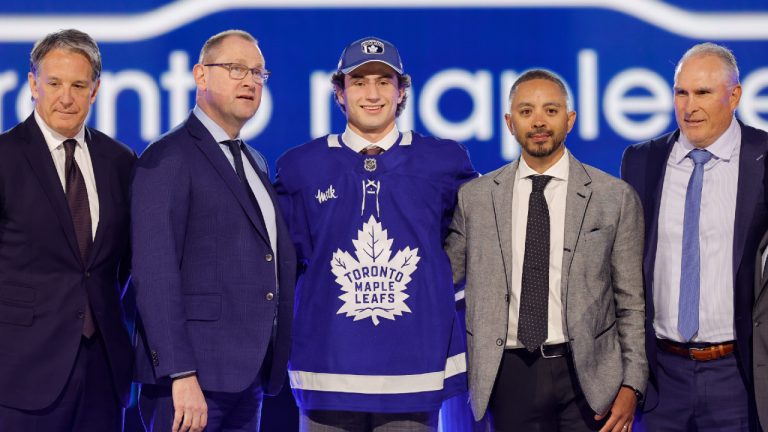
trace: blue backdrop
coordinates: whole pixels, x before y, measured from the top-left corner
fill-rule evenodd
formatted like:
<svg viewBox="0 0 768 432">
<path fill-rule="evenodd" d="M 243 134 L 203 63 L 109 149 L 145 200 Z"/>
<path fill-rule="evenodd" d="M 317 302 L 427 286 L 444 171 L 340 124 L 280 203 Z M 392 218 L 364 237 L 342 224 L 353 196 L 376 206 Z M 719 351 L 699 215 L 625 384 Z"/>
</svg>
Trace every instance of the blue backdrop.
<svg viewBox="0 0 768 432">
<path fill-rule="evenodd" d="M 578 118 L 566 144 L 580 159 L 616 174 L 621 153 L 629 143 L 656 136 L 674 127 L 671 86 L 674 64 L 686 49 L 700 40 L 715 40 L 733 49 L 740 63 L 745 94 L 738 115 L 749 124 L 768 129 L 768 41 L 768 15 L 763 2 L 742 0 L 720 1 L 560 1 L 554 0 L 394 1 L 382 8 L 372 8 L 364 1 L 189 0 L 166 3 L 150 0 L 111 2 L 80 0 L 69 2 L 5 2 L 0 7 L 0 50 L 3 60 L 0 70 L 0 130 L 11 127 L 32 112 L 27 83 L 28 54 L 35 39 L 52 30 L 71 26 L 87 31 L 99 41 L 103 54 L 104 70 L 100 92 L 88 123 L 122 140 L 141 152 L 147 143 L 182 120 L 194 102 L 194 85 L 190 70 L 206 37 L 228 28 L 243 28 L 260 39 L 269 69 L 273 71 L 260 112 L 244 131 L 244 137 L 272 162 L 286 149 L 316 136 L 343 129 L 344 118 L 331 101 L 327 74 L 335 69 L 341 49 L 352 40 L 373 34 L 396 43 L 414 83 L 407 108 L 399 121 L 402 128 L 459 140 L 468 145 L 474 164 L 483 172 L 496 168 L 520 152 L 502 124 L 508 88 L 518 73 L 530 67 L 547 67 L 561 74 L 571 87 Z"/>
<path fill-rule="evenodd" d="M 683 52 L 694 43 L 709 40 L 729 45 L 739 60 L 744 91 L 738 116 L 748 124 L 768 130 L 768 7 L 760 0 L 615 0 L 442 0 L 396 0 L 374 5 L 366 1 L 256 0 L 105 1 L 100 0 L 34 1 L 13 0 L 0 3 L 0 129 L 5 130 L 27 117 L 33 110 L 27 83 L 28 55 L 34 41 L 52 30 L 73 27 L 90 33 L 100 43 L 104 66 L 100 91 L 88 123 L 126 143 L 140 153 L 149 141 L 179 123 L 194 104 L 194 83 L 190 72 L 203 42 L 212 34 L 230 28 L 242 28 L 258 38 L 272 74 L 259 113 L 242 133 L 249 143 L 264 153 L 271 165 L 282 152 L 319 135 L 343 130 L 344 118 L 331 100 L 328 75 L 334 70 L 343 46 L 354 40 L 372 34 L 390 41 L 400 48 L 406 71 L 414 78 L 407 109 L 399 120 L 400 127 L 465 142 L 477 169 L 486 173 L 518 155 L 520 150 L 503 125 L 508 90 L 518 73 L 532 67 L 546 67 L 561 74 L 571 88 L 578 121 L 566 144 L 582 160 L 617 175 L 622 150 L 630 143 L 654 137 L 674 128 L 671 91 L 674 65 Z M 296 414 L 265 414 L 265 430 L 292 430 Z M 291 405 L 290 394 L 284 391 L 286 407 Z M 280 424 L 281 415 L 290 419 Z"/>
</svg>

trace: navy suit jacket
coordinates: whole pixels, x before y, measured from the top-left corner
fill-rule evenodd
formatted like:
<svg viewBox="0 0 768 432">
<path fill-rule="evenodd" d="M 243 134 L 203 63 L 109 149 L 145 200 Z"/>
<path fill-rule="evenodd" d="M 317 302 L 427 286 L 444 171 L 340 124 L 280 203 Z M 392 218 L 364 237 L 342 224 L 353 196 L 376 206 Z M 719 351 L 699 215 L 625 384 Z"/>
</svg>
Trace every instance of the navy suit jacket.
<svg viewBox="0 0 768 432">
<path fill-rule="evenodd" d="M 254 382 L 264 361 L 271 364 L 269 379 L 261 384 L 267 394 L 276 394 L 284 382 L 287 365 L 293 306 L 296 261 L 295 253 L 269 181 L 261 170 L 257 170 L 275 205 L 278 251 L 272 251 L 265 227 L 256 212 L 256 208 L 219 145 L 196 117 L 191 114 L 185 122 L 150 145 L 141 156 L 133 179 L 131 205 L 134 270 L 133 277 L 137 295 L 138 327 L 136 378 L 143 383 L 168 384 L 170 375 L 195 370 L 202 388 L 209 391 L 232 392 L 242 391 Z M 264 359 L 271 337 L 273 341 L 272 359 Z M 258 166 L 250 153 L 244 152 L 254 167 Z M 279 322 L 273 337 L 273 321 Z M 277 262 L 278 281 L 275 276 L 275 258 Z"/>
<path fill-rule="evenodd" d="M 748 389 L 751 389 L 751 343 L 752 327 L 751 314 L 754 296 L 755 255 L 762 235 L 768 226 L 768 210 L 766 206 L 766 155 L 768 151 L 768 136 L 765 132 L 740 123 L 742 136 L 740 152 L 733 250 L 734 288 L 734 324 L 738 349 L 737 353 L 740 371 Z M 662 189 L 668 157 L 679 135 L 679 130 L 659 138 L 628 147 L 624 153 L 621 169 L 621 177 L 636 189 L 643 205 L 646 227 L 644 255 L 644 271 L 646 306 L 646 350 L 650 371 L 650 383 L 645 408 L 653 408 L 657 402 L 656 367 L 656 344 L 653 323 L 655 312 L 652 287 L 658 237 L 658 217 Z"/>
<path fill-rule="evenodd" d="M 61 392 L 73 367 L 82 335 L 84 307 L 87 293 L 94 317 L 105 344 L 118 398 L 125 404 L 129 395 L 132 353 L 120 303 L 129 267 L 129 231 L 128 190 L 130 175 L 136 157 L 133 151 L 94 129 L 86 128 L 86 137 L 96 182 L 100 209 L 97 231 L 87 262 L 82 263 L 63 187 L 41 130 L 32 115 L 0 137 L 0 404 L 20 409 L 36 410 L 49 406 Z"/>
</svg>

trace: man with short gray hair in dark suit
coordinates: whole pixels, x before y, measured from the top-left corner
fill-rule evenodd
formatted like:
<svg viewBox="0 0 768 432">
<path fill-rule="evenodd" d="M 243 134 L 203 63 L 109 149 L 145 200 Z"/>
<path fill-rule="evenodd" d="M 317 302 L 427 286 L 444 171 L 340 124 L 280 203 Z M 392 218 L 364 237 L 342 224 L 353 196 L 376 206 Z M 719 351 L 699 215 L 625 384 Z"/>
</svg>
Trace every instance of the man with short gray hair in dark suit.
<svg viewBox="0 0 768 432">
<path fill-rule="evenodd" d="M 129 270 L 129 233 L 128 194 L 129 177 L 136 158 L 134 151 L 84 124 L 97 94 L 102 61 L 96 41 L 81 31 L 68 29 L 49 34 L 36 43 L 30 55 L 29 87 L 36 107 L 26 120 L 0 136 L 0 430 L 4 432 L 53 431 L 121 431 L 122 409 L 129 399 L 132 350 L 123 319 L 121 299 Z"/>
<path fill-rule="evenodd" d="M 243 30 L 228 30 L 208 38 L 192 71 L 197 86 L 196 105 L 186 121 L 150 145 L 140 157 L 132 185 L 132 228 L 134 260 L 134 282 L 137 294 L 139 341 L 137 345 L 137 378 L 142 384 L 141 397 L 142 417 L 158 431 L 236 431 L 251 432 L 259 430 L 263 394 L 277 394 L 285 381 L 291 330 L 296 262 L 295 253 L 260 155 L 243 141 L 239 131 L 257 112 L 268 73 L 258 41 Z"/>
</svg>

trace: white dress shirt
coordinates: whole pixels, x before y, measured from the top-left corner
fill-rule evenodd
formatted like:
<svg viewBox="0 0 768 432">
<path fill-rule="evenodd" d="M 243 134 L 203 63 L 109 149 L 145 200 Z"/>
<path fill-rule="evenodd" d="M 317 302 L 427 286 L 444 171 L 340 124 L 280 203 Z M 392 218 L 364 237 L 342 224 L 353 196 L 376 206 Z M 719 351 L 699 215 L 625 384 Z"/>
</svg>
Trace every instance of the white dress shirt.
<svg viewBox="0 0 768 432">
<path fill-rule="evenodd" d="M 79 168 L 84 179 L 88 198 L 91 219 L 92 239 L 95 237 L 99 221 L 99 206 L 98 193 L 88 146 L 85 140 L 85 130 L 84 125 L 77 134 L 73 137 L 77 142 L 74 152 L 74 158 Z M 63 142 L 69 138 L 51 129 L 39 115 L 36 109 L 34 112 L 34 118 L 40 129 L 48 147 L 65 193 L 66 195 L 66 181 L 65 172 L 66 156 Z"/>
<path fill-rule="evenodd" d="M 566 149 L 562 156 L 555 164 L 542 174 L 553 177 L 546 186 L 544 194 L 549 211 L 550 221 L 549 284 L 548 311 L 548 336 L 545 345 L 567 342 L 563 324 L 561 294 L 561 278 L 564 241 L 566 200 L 569 171 L 569 153 Z M 506 348 L 522 348 L 523 344 L 519 342 L 517 335 L 523 264 L 524 259 L 529 200 L 532 189 L 532 180 L 527 177 L 540 174 L 528 166 L 521 156 L 514 180 L 512 210 L 512 283 L 509 307 L 509 319 Z"/>
<path fill-rule="evenodd" d="M 358 153 L 369 147 L 377 146 L 378 147 L 385 151 L 389 150 L 397 141 L 399 137 L 399 131 L 396 125 L 393 129 L 379 141 L 374 143 L 367 140 L 352 130 L 347 126 L 341 137 L 343 143 L 353 150 Z"/>
<path fill-rule="evenodd" d="M 700 279 L 699 330 L 691 341 L 716 343 L 735 340 L 733 292 L 733 251 L 734 231 L 741 136 L 740 126 L 734 117 L 729 127 L 716 141 L 705 149 L 714 155 L 704 166 L 703 183 L 700 216 Z M 686 190 L 694 165 L 688 154 L 694 147 L 681 133 L 668 158 L 661 197 L 658 224 L 658 238 L 653 279 L 654 327 L 657 337 L 686 343 L 677 330 L 681 271 L 683 222 Z"/>
</svg>

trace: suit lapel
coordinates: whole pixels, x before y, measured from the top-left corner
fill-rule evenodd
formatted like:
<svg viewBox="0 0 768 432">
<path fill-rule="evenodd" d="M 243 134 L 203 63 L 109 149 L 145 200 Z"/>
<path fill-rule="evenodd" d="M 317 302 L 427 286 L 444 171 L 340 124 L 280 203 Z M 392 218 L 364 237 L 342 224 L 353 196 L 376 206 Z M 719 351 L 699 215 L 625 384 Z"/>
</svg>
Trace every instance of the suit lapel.
<svg viewBox="0 0 768 432">
<path fill-rule="evenodd" d="M 187 129 L 195 139 L 195 144 L 206 157 L 240 204 L 257 232 L 268 245 L 270 244 L 269 238 L 265 227 L 256 213 L 255 205 L 247 194 L 246 189 L 217 143 L 194 114 L 190 114 L 186 125 Z"/>
<path fill-rule="evenodd" d="M 768 244 L 768 230 L 763 236 L 760 242 L 756 256 L 755 269 L 755 299 L 754 306 L 758 304 L 761 297 L 765 292 L 768 285 L 768 274 L 764 274 L 763 271 L 764 267 L 762 257 Z"/>
<path fill-rule="evenodd" d="M 72 252 L 77 258 L 81 260 L 73 225 L 62 184 L 49 149 L 32 113 L 25 122 L 27 139 L 23 147 L 24 152 L 34 173 L 40 182 L 43 190 L 47 197 L 61 226 Z"/>
<path fill-rule="evenodd" d="M 569 175 L 566 196 L 565 225 L 564 240 L 564 251 L 562 260 L 561 281 L 561 297 L 564 303 L 567 297 L 568 279 L 570 268 L 575 252 L 582 227 L 588 203 L 589 203 L 592 193 L 590 185 L 592 181 L 583 165 L 569 152 Z"/>
<path fill-rule="evenodd" d="M 644 268 L 646 271 L 645 276 L 647 281 L 652 281 L 658 240 L 658 222 L 663 185 L 668 158 L 679 135 L 679 131 L 669 135 L 667 139 L 652 142 L 647 163 L 643 168 L 647 172 L 645 190 L 648 197 L 641 197 L 646 204 L 644 207 L 645 211 L 644 215 L 647 226 L 646 233 L 646 247 L 649 252 L 645 254 Z M 648 282 L 645 286 L 651 286 Z"/>
<path fill-rule="evenodd" d="M 493 207 L 498 235 L 507 282 L 507 291 L 511 285 L 512 275 L 512 260 L 513 256 L 512 241 L 512 205 L 514 181 L 519 162 L 515 161 L 509 165 L 494 178 L 495 186 L 492 192 Z"/>
<path fill-rule="evenodd" d="M 761 202 L 759 195 L 764 189 L 754 185 L 756 179 L 762 178 L 763 174 L 766 154 L 761 146 L 753 145 L 755 141 L 750 135 L 750 131 L 740 123 L 742 135 L 739 163 L 739 169 L 735 218 L 733 253 L 733 263 L 734 281 L 741 265 L 746 242 L 750 232 L 754 232 L 753 226 L 755 211 L 755 203 Z M 755 269 L 762 270 L 762 266 Z M 748 259 L 752 259 L 751 255 Z"/>
<path fill-rule="evenodd" d="M 99 145 L 94 141 L 94 137 L 86 126 L 85 133 L 85 138 L 90 156 L 96 187 L 97 194 L 99 202 L 99 221 L 91 250 L 88 259 L 88 266 L 93 262 L 99 251 L 103 242 L 104 231 L 103 227 L 108 225 L 108 219 L 112 216 L 107 210 L 112 208 L 111 203 L 112 196 L 111 185 L 112 185 L 111 178 L 113 171 L 110 166 L 110 159 L 103 154 Z"/>
</svg>

